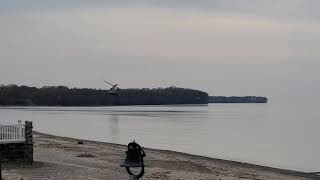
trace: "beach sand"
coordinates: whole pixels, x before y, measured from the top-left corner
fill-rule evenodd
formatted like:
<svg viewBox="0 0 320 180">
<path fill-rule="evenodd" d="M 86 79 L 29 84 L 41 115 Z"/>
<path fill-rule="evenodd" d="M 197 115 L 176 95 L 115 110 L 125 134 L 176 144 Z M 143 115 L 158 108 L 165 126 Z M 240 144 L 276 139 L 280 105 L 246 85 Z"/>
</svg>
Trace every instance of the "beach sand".
<svg viewBox="0 0 320 180">
<path fill-rule="evenodd" d="M 125 157 L 126 146 L 114 144 L 90 141 L 84 141 L 84 144 L 78 144 L 77 139 L 48 135 L 34 132 L 34 161 L 33 165 L 12 163 L 6 163 L 2 165 L 2 172 L 4 180 L 15 180 L 19 179 L 30 180 L 95 180 L 99 179 L 104 180 L 120 180 L 129 179 L 125 169 L 119 166 Z M 184 180 L 188 179 L 192 180 L 196 179 L 207 180 L 232 180 L 237 179 L 246 180 L 269 180 L 273 179 L 290 180 L 320 179 L 318 176 L 301 172 L 278 169 L 225 160 L 204 157 L 169 151 L 144 148 L 147 155 L 145 159 L 146 169 L 143 179 L 161 179 Z M 82 154 L 92 155 L 95 157 L 77 157 Z"/>
</svg>

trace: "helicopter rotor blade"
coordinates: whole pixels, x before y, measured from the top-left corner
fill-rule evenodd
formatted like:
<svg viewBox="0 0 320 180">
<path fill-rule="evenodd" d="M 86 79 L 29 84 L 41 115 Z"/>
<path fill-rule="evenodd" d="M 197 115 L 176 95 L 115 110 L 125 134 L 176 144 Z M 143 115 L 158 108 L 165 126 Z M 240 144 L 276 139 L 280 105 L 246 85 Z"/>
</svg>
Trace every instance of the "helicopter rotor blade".
<svg viewBox="0 0 320 180">
<path fill-rule="evenodd" d="M 104 82 L 112 86 L 115 86 L 113 84 L 108 82 L 109 81 L 103 80 Z"/>
</svg>

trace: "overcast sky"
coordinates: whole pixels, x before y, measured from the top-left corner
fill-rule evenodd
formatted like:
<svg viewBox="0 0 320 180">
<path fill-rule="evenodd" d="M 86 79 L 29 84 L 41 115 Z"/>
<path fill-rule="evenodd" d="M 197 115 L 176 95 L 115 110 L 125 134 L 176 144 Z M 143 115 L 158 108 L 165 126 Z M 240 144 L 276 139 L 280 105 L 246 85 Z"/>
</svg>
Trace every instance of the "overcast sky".
<svg viewBox="0 0 320 180">
<path fill-rule="evenodd" d="M 40 87 L 47 85 L 66 85 L 70 87 L 106 88 L 100 77 L 118 83 L 122 88 L 137 87 L 160 87 L 175 86 L 199 89 L 214 95 L 262 95 L 275 98 L 281 96 L 294 97 L 306 94 L 319 98 L 320 82 L 319 60 L 320 54 L 320 0 L 173 0 L 130 0 L 124 1 L 72 0 L 0 0 L 0 85 L 13 83 Z"/>
</svg>

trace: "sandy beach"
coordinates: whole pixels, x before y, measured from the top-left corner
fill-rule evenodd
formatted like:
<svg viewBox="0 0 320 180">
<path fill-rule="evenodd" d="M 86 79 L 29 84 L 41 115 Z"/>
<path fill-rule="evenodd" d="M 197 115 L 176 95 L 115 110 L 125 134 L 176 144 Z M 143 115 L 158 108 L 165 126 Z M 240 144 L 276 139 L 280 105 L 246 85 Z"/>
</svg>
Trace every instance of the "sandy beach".
<svg viewBox="0 0 320 180">
<path fill-rule="evenodd" d="M 48 135 L 36 132 L 34 135 L 34 163 L 31 165 L 26 164 L 6 163 L 2 165 L 2 172 L 4 180 L 15 180 L 19 179 L 28 180 L 62 180 L 66 179 L 85 180 L 91 180 L 106 179 L 111 180 L 128 179 L 127 171 L 119 165 L 125 157 L 126 146 L 114 144 L 90 141 L 84 141 L 84 144 L 78 144 L 77 139 Z M 320 179 L 318 176 L 301 172 L 278 169 L 225 160 L 204 157 L 175 152 L 145 148 L 147 156 L 145 160 L 146 168 L 145 176 L 141 179 L 168 179 L 177 180 L 181 179 L 222 180 L 244 179 L 251 180 L 268 180 L 272 179 L 293 180 Z M 82 154 L 89 155 L 93 157 L 81 157 Z"/>
</svg>

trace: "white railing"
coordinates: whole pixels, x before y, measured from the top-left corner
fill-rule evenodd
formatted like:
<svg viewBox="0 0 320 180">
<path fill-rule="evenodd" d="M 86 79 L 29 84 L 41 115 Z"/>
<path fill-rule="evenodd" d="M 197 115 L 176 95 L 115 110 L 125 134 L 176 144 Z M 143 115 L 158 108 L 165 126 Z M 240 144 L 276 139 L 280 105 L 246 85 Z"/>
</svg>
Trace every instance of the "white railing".
<svg viewBox="0 0 320 180">
<path fill-rule="evenodd" d="M 23 124 L 18 124 L 16 125 L 0 125 L 0 144 L 15 143 L 25 142 L 25 125 Z"/>
</svg>

